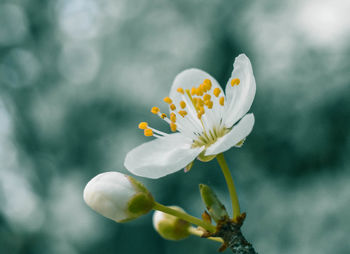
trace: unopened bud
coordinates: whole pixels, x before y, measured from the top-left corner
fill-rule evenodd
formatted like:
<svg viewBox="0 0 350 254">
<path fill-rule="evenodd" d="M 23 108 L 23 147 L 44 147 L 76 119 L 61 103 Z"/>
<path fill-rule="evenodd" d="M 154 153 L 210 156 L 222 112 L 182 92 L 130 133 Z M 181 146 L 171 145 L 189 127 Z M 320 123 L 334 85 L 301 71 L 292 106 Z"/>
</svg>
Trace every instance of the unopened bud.
<svg viewBox="0 0 350 254">
<path fill-rule="evenodd" d="M 136 218 L 149 212 L 153 207 L 155 202 L 151 194 L 142 184 L 131 177 L 117 172 L 108 172 L 97 175 L 89 181 L 84 190 L 84 200 L 92 209 L 104 216 L 117 222 L 125 222 Z"/>
<path fill-rule="evenodd" d="M 217 222 L 225 220 L 229 218 L 228 214 L 224 206 L 214 193 L 210 188 L 210 187 L 204 184 L 200 184 L 199 186 L 202 199 L 206 206 L 209 213 L 213 219 Z"/>
<path fill-rule="evenodd" d="M 156 231 L 164 238 L 168 240 L 181 240 L 189 236 L 190 235 L 189 228 L 191 227 L 190 223 L 179 218 L 162 212 L 160 211 L 155 211 L 153 215 L 153 225 Z M 176 206 L 170 206 L 170 208 L 181 212 L 185 211 L 181 208 Z"/>
</svg>

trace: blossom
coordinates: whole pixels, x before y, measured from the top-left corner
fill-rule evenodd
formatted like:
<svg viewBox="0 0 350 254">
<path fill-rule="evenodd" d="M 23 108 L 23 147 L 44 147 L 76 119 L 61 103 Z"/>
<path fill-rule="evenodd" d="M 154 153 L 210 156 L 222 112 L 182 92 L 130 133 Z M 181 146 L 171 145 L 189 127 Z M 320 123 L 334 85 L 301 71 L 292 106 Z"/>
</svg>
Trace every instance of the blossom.
<svg viewBox="0 0 350 254">
<path fill-rule="evenodd" d="M 92 209 L 106 217 L 117 222 L 125 222 L 136 218 L 149 212 L 153 208 L 154 200 L 152 196 L 146 188 L 142 184 L 131 177 L 118 172 L 107 172 L 98 175 L 89 181 L 84 190 L 84 200 Z"/>
<path fill-rule="evenodd" d="M 234 61 L 232 74 L 227 83 L 224 93 L 218 82 L 210 74 L 198 69 L 188 69 L 178 74 L 172 85 L 169 96 L 164 98 L 164 102 L 168 104 L 170 114 L 166 115 L 157 107 L 153 107 L 151 111 L 169 124 L 172 134 L 168 134 L 153 128 L 146 122 L 141 122 L 138 127 L 143 130 L 145 136 L 152 136 L 156 138 L 133 149 L 127 154 L 124 164 L 129 171 L 136 175 L 151 178 L 158 178 L 175 172 L 191 164 L 195 158 L 205 161 L 213 159 L 216 155 L 234 147 L 240 147 L 252 130 L 254 123 L 254 117 L 252 113 L 247 114 L 252 104 L 256 89 L 255 79 L 250 61 L 246 55 L 240 54 Z"/>
</svg>

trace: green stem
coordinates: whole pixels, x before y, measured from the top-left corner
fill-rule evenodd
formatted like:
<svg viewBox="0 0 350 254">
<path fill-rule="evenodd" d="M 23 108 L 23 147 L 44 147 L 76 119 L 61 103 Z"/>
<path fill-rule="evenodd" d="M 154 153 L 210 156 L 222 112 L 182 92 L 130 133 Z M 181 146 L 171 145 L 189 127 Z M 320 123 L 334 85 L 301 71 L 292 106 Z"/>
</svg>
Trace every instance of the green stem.
<svg viewBox="0 0 350 254">
<path fill-rule="evenodd" d="M 233 212 L 233 219 L 238 218 L 236 217 L 240 216 L 240 208 L 238 198 L 233 180 L 233 179 L 230 172 L 224 157 L 223 153 L 216 155 L 216 157 L 218 162 L 221 168 L 225 178 L 227 184 L 231 199 Z"/>
<path fill-rule="evenodd" d="M 195 225 L 200 226 L 210 232 L 214 232 L 216 231 L 216 227 L 213 225 L 195 217 L 183 212 L 181 212 L 163 205 L 157 202 L 155 202 L 155 204 L 153 208 L 154 210 L 158 210 L 165 213 L 172 215 L 188 222 Z"/>
</svg>

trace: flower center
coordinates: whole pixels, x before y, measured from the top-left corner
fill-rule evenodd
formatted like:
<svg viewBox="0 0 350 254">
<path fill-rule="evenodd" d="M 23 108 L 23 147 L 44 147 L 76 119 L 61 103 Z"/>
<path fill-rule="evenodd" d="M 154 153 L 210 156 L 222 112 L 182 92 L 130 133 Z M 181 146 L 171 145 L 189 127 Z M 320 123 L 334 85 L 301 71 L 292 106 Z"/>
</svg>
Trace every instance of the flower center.
<svg viewBox="0 0 350 254">
<path fill-rule="evenodd" d="M 162 100 L 169 105 L 170 115 L 168 116 L 164 113 L 162 113 L 158 107 L 153 107 L 150 111 L 168 123 L 172 132 L 178 131 L 193 140 L 192 147 L 199 147 L 204 146 L 208 147 L 216 142 L 216 140 L 229 132 L 229 130 L 224 125 L 222 120 L 225 102 L 225 96 L 221 89 L 218 87 L 213 88 L 212 83 L 209 79 L 205 79 L 198 87 L 194 86 L 190 89 L 176 88 L 179 95 L 174 98 L 166 97 Z M 138 127 L 143 130 L 145 136 L 152 136 L 160 138 L 169 135 L 169 134 L 162 132 L 151 127 L 145 122 L 141 122 Z M 240 79 L 232 79 L 231 84 L 232 86 L 240 84 Z"/>
</svg>

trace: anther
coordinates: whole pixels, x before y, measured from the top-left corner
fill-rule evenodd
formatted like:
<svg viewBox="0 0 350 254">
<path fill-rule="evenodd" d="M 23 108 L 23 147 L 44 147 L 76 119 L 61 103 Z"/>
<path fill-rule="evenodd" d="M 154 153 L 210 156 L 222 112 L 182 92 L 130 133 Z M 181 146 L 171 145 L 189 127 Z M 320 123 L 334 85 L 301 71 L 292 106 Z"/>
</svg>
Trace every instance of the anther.
<svg viewBox="0 0 350 254">
<path fill-rule="evenodd" d="M 224 99 L 226 98 L 222 97 L 221 97 L 219 101 L 220 105 L 223 106 L 224 106 Z"/>
<path fill-rule="evenodd" d="M 151 129 L 147 128 L 145 129 L 144 130 L 144 135 L 148 137 L 151 136 L 153 136 L 153 131 Z"/>
<path fill-rule="evenodd" d="M 170 127 L 172 132 L 174 132 L 178 129 L 177 128 L 176 124 L 172 122 L 171 124 L 170 122 Z"/>
<path fill-rule="evenodd" d="M 213 105 L 213 101 L 206 101 L 206 103 L 205 103 L 208 108 L 211 109 L 212 109 Z"/>
<path fill-rule="evenodd" d="M 183 110 L 180 110 L 178 113 L 183 117 L 185 117 L 187 114 L 187 112 Z"/>
<path fill-rule="evenodd" d="M 173 104 L 171 104 L 170 107 L 170 109 L 174 111 L 176 108 L 177 107 Z"/>
<path fill-rule="evenodd" d="M 220 88 L 216 87 L 218 88 L 215 88 L 213 91 L 213 93 L 217 98 L 221 92 Z"/>
<path fill-rule="evenodd" d="M 143 129 L 144 130 L 148 127 L 148 123 L 146 122 L 140 122 L 138 126 L 139 129 Z"/>
<path fill-rule="evenodd" d="M 180 101 L 180 106 L 183 110 L 186 106 L 186 103 L 184 101 Z"/>
<path fill-rule="evenodd" d="M 200 84 L 199 88 L 203 93 L 207 91 L 206 90 L 205 84 Z"/>
<path fill-rule="evenodd" d="M 163 119 L 164 119 L 168 116 L 164 113 L 163 113 L 159 116 Z"/>
<path fill-rule="evenodd" d="M 176 122 L 176 117 L 175 113 L 171 113 L 170 115 L 170 119 L 172 122 Z"/>
<path fill-rule="evenodd" d="M 160 111 L 161 110 L 157 107 L 152 107 L 151 112 L 154 114 L 158 114 Z"/>
<path fill-rule="evenodd" d="M 166 97 L 162 100 L 165 102 L 169 104 L 173 103 L 172 102 L 172 99 L 168 97 Z"/>
<path fill-rule="evenodd" d="M 211 99 L 211 96 L 209 94 L 205 94 L 203 97 L 204 101 L 207 101 Z"/>
<path fill-rule="evenodd" d="M 231 86 L 238 85 L 240 84 L 240 79 L 236 78 L 234 79 L 232 79 L 231 82 Z"/>
<path fill-rule="evenodd" d="M 197 88 L 193 87 L 191 89 L 191 94 L 192 96 L 196 94 L 196 89 Z"/>
<path fill-rule="evenodd" d="M 211 81 L 209 79 L 205 79 L 203 83 L 205 84 L 207 91 L 209 91 L 211 89 L 212 85 Z"/>
<path fill-rule="evenodd" d="M 184 94 L 184 92 L 183 88 L 179 87 L 178 89 L 177 87 L 177 92 L 178 92 L 182 94 Z"/>
</svg>

